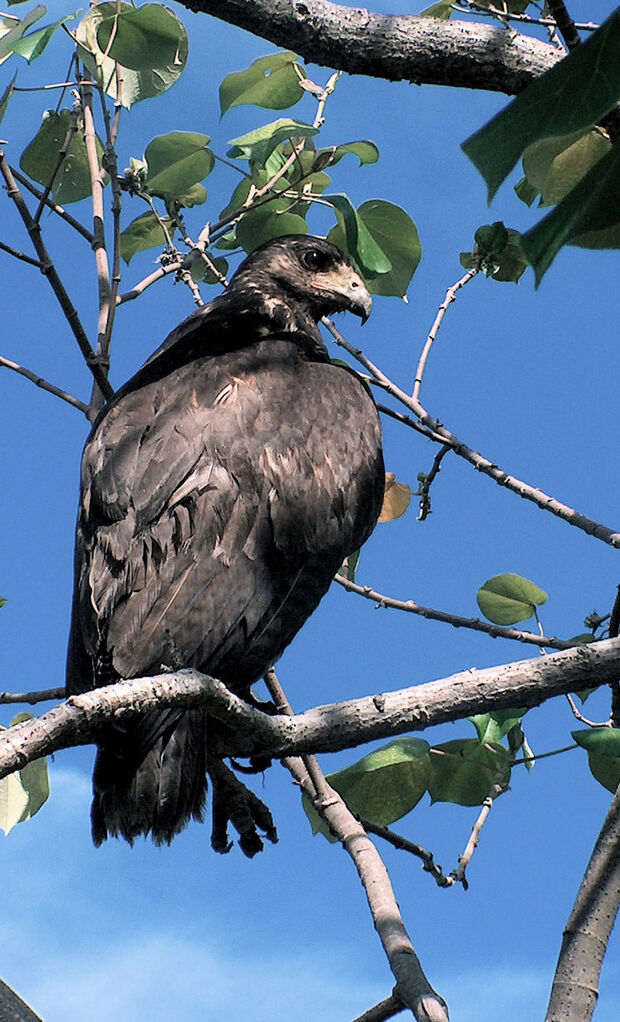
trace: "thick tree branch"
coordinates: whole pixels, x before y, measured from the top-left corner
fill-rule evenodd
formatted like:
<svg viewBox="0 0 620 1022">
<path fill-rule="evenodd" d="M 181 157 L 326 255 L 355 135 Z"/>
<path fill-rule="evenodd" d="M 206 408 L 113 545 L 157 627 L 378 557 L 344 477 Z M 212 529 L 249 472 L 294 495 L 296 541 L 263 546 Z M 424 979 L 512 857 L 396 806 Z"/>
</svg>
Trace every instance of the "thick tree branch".
<svg viewBox="0 0 620 1022">
<path fill-rule="evenodd" d="M 531 37 L 468 21 L 441 21 L 437 19 L 377 14 L 361 8 L 351 8 L 321 0 L 214 0 L 180 0 L 188 9 L 209 14 L 240 27 L 277 45 L 294 50 L 313 63 L 343 70 L 351 74 L 362 74 L 394 81 L 407 80 L 417 84 L 437 84 L 515 94 L 558 61 L 561 56 L 554 47 Z"/>
<path fill-rule="evenodd" d="M 103 721 L 166 706 L 205 706 L 211 715 L 224 722 L 234 735 L 227 739 L 214 737 L 214 754 L 248 756 L 261 752 L 276 758 L 307 753 L 338 751 L 368 742 L 426 728 L 479 713 L 514 707 L 534 708 L 556 695 L 609 683 L 620 671 L 620 640 L 614 639 L 579 647 L 538 658 L 480 670 L 472 669 L 437 681 L 364 698 L 316 707 L 293 717 L 268 716 L 229 691 L 222 683 L 192 669 L 122 682 L 72 697 L 41 717 L 0 733 L 0 778 L 32 761 L 63 748 L 91 743 Z"/>
<path fill-rule="evenodd" d="M 615 795 L 594 849 L 565 929 L 545 1022 L 588 1022 L 596 1006 L 600 971 L 620 902 L 620 787 Z"/>
</svg>

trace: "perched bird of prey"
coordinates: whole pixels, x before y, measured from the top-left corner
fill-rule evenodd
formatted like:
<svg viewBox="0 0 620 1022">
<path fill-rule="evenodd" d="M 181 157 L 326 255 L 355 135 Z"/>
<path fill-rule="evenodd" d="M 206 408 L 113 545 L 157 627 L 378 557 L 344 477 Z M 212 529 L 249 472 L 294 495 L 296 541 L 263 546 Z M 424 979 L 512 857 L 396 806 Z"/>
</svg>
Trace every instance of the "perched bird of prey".
<svg viewBox="0 0 620 1022">
<path fill-rule="evenodd" d="M 225 291 L 182 323 L 116 396 L 97 421 L 84 449 L 76 546 L 75 590 L 68 658 L 67 691 L 74 694 L 113 682 L 192 666 L 218 679 L 241 696 L 274 664 L 319 602 L 343 560 L 368 538 L 379 516 L 385 483 L 377 409 L 364 383 L 348 369 L 331 363 L 316 323 L 323 315 L 348 310 L 367 319 L 372 299 L 357 272 L 338 249 L 316 236 L 286 236 L 263 244 L 243 262 Z M 192 817 L 201 819 L 206 794 L 207 716 L 203 709 L 166 708 L 105 725 L 97 737 L 98 749 L 93 779 L 92 834 L 97 846 L 110 834 L 130 840 L 150 832 L 156 843 L 170 842 Z"/>
</svg>

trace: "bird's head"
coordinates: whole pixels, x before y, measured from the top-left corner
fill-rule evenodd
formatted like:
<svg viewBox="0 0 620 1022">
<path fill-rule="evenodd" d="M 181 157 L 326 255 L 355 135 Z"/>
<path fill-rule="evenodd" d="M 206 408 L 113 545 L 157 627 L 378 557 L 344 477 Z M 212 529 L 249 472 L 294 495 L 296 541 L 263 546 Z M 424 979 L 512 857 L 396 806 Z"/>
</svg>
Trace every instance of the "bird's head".
<svg viewBox="0 0 620 1022">
<path fill-rule="evenodd" d="M 320 237 L 300 235 L 287 235 L 267 242 L 253 251 L 241 265 L 231 281 L 231 287 L 241 289 L 249 285 L 258 288 L 267 298 L 272 295 L 293 301 L 317 322 L 323 316 L 342 311 L 351 311 L 365 322 L 370 314 L 372 299 L 361 277 L 340 249 Z"/>
</svg>

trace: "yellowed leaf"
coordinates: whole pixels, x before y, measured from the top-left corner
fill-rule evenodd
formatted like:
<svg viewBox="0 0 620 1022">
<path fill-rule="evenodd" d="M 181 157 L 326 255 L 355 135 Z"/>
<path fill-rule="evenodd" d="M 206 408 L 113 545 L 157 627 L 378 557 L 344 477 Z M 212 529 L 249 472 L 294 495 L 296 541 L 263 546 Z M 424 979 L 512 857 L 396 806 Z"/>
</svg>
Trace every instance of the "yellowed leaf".
<svg viewBox="0 0 620 1022">
<path fill-rule="evenodd" d="M 397 481 L 394 473 L 387 472 L 385 476 L 385 491 L 382 509 L 378 521 L 383 523 L 393 521 L 401 517 L 405 512 L 409 505 L 411 497 L 411 491 L 408 485 Z"/>
</svg>

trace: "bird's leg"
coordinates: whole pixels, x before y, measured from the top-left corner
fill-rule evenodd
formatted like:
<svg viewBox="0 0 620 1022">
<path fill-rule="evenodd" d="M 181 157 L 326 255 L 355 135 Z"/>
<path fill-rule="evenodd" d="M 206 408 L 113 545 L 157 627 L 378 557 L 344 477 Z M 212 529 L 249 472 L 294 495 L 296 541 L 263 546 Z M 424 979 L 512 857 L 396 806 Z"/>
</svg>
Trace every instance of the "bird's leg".
<svg viewBox="0 0 620 1022">
<path fill-rule="evenodd" d="M 207 769 L 212 783 L 212 828 L 211 843 L 214 850 L 223 854 L 228 852 L 233 845 L 228 838 L 228 823 L 231 823 L 239 835 L 239 845 L 246 857 L 252 857 L 263 849 L 263 841 L 258 830 L 272 843 L 277 843 L 277 832 L 270 812 L 266 805 L 217 757 L 209 757 Z"/>
</svg>

